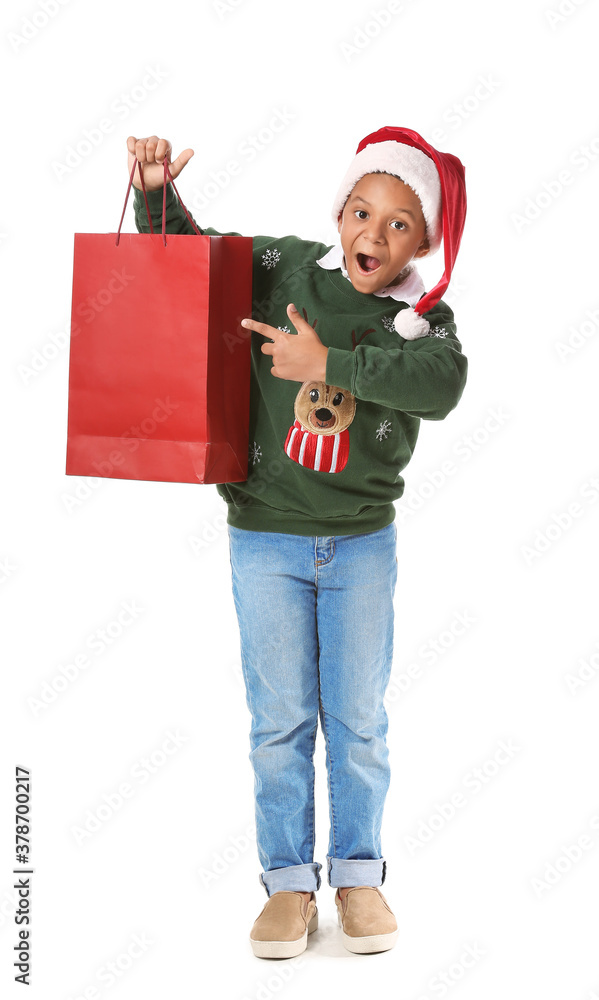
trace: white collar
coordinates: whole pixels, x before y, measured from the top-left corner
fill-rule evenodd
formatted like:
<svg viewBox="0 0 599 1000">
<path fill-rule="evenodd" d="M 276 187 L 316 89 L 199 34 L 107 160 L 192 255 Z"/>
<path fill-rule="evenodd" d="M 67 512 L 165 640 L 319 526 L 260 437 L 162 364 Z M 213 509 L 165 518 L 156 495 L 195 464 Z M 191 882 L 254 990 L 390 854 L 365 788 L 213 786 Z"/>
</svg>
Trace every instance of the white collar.
<svg viewBox="0 0 599 1000">
<path fill-rule="evenodd" d="M 398 301 L 406 302 L 410 306 L 414 306 L 419 300 L 425 291 L 425 287 L 421 277 L 415 265 L 412 264 L 409 274 L 401 283 L 381 289 L 372 294 L 381 297 L 391 297 Z M 342 247 L 340 243 L 332 247 L 322 258 L 316 261 L 324 269 L 331 270 L 340 268 L 343 276 L 349 280 L 348 272 L 343 267 L 344 256 Z"/>
</svg>

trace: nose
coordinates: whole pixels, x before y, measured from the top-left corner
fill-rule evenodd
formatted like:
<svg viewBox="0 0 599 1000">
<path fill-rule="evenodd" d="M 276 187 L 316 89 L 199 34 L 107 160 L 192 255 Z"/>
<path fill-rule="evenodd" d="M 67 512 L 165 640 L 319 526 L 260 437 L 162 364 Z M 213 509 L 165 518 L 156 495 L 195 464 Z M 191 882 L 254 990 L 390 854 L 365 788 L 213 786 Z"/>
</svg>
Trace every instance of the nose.
<svg viewBox="0 0 599 1000">
<path fill-rule="evenodd" d="M 372 219 L 369 219 L 363 235 L 373 243 L 380 243 L 383 239 L 383 223 Z"/>
</svg>

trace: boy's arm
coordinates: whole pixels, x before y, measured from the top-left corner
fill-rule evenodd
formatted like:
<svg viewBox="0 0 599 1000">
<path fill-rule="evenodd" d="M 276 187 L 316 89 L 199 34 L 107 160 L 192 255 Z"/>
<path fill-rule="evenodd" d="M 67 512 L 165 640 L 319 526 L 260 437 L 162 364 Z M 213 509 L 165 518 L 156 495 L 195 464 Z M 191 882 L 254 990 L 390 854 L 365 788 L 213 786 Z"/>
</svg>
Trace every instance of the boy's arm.
<svg viewBox="0 0 599 1000">
<path fill-rule="evenodd" d="M 166 218 L 165 231 L 169 234 L 195 234 L 193 227 L 187 218 L 176 195 L 170 180 L 166 189 Z M 155 233 L 161 233 L 162 223 L 163 188 L 152 191 L 146 191 L 150 212 Z M 141 233 L 150 233 L 146 207 L 143 192 L 134 187 L 134 217 L 137 230 Z M 207 235 L 241 235 L 238 233 L 231 233 L 223 234 L 213 229 L 200 227 L 197 223 L 191 212 L 187 209 L 190 216 L 196 224 L 201 233 Z"/>
<path fill-rule="evenodd" d="M 424 419 L 439 420 L 444 418 L 457 404 L 463 392 L 467 376 L 467 361 L 455 332 L 452 310 L 442 301 L 424 316 L 429 320 L 432 334 L 408 342 L 398 337 L 400 346 L 391 350 L 359 344 L 353 352 L 334 348 L 327 349 L 326 382 L 352 392 L 357 398 L 374 402 Z"/>
</svg>

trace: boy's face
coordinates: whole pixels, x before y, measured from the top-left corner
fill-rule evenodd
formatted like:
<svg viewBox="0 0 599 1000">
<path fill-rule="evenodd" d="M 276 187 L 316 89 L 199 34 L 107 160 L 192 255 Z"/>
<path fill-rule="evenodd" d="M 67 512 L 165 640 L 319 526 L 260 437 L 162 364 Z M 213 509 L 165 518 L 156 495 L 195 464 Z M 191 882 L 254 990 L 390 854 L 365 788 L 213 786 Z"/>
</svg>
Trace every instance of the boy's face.
<svg viewBox="0 0 599 1000">
<path fill-rule="evenodd" d="M 387 174 L 367 174 L 354 186 L 337 225 L 345 258 L 345 266 L 352 284 L 360 292 L 371 293 L 398 283 L 400 273 L 412 259 L 425 256 L 429 250 L 425 221 L 419 199 L 412 189 L 398 178 Z"/>
</svg>

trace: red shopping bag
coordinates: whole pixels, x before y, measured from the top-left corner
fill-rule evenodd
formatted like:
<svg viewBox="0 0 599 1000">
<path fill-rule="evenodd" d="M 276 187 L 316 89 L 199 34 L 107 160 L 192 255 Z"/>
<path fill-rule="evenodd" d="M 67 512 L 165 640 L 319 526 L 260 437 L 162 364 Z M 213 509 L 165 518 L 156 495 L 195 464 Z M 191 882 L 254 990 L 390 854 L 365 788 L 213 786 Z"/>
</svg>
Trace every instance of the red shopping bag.
<svg viewBox="0 0 599 1000">
<path fill-rule="evenodd" d="M 247 477 L 249 420 L 250 334 L 239 323 L 252 309 L 252 238 L 238 236 L 204 237 L 190 219 L 198 235 L 165 235 L 166 182 L 173 180 L 165 158 L 162 235 L 153 232 L 140 162 L 139 169 L 151 234 L 124 234 L 120 232 L 136 165 L 132 168 L 123 213 L 117 234 L 75 234 L 70 352 L 66 474 L 73 475 L 176 482 L 213 483 L 244 481 Z M 173 184 L 173 188 L 189 220 L 187 212 Z"/>
</svg>

